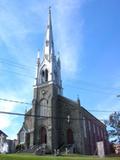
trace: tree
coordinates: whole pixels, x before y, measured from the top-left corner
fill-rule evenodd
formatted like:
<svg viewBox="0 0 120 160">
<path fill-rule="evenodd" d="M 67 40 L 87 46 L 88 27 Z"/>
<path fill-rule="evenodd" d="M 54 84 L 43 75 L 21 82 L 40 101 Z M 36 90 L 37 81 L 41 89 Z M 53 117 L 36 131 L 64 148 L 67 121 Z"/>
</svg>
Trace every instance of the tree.
<svg viewBox="0 0 120 160">
<path fill-rule="evenodd" d="M 108 128 L 108 133 L 110 140 L 114 143 L 120 143 L 120 112 L 116 112 L 112 113 L 109 117 L 109 121 L 107 122 Z"/>
</svg>

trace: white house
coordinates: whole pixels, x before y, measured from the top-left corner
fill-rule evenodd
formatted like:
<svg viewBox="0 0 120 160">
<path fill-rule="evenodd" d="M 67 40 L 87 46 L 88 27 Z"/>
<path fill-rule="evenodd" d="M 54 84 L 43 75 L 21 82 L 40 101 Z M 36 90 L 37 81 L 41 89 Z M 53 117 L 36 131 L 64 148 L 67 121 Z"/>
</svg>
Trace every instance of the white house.
<svg viewBox="0 0 120 160">
<path fill-rule="evenodd" d="M 8 153 L 8 144 L 6 138 L 8 137 L 4 132 L 0 130 L 0 153 Z"/>
</svg>

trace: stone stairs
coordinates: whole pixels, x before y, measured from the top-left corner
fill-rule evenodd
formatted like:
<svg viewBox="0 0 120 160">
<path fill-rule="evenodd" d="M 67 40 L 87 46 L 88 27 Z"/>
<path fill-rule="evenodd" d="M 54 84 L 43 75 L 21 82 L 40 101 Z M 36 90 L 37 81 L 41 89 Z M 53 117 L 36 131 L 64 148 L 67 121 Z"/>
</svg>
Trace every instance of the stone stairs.
<svg viewBox="0 0 120 160">
<path fill-rule="evenodd" d="M 75 145 L 73 144 L 69 144 L 67 145 L 63 145 L 59 148 L 57 149 L 60 155 L 61 154 L 69 154 L 74 153 L 75 149 Z"/>
<path fill-rule="evenodd" d="M 35 145 L 31 146 L 27 149 L 24 150 L 24 152 L 31 153 L 38 155 L 43 155 L 49 152 L 49 151 L 46 144 L 41 144 L 43 145 Z"/>
</svg>

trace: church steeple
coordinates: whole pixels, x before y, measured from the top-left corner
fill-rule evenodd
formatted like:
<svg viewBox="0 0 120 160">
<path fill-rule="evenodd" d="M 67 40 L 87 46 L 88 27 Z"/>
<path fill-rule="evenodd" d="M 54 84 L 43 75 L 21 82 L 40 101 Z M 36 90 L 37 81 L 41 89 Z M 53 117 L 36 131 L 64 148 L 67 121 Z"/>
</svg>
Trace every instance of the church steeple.
<svg viewBox="0 0 120 160">
<path fill-rule="evenodd" d="M 60 57 L 57 59 L 55 55 L 54 48 L 53 37 L 52 26 L 51 13 L 51 9 L 49 6 L 49 10 L 48 19 L 47 28 L 45 38 L 44 50 L 43 55 L 43 61 L 42 59 L 40 63 L 39 50 L 38 52 L 37 63 L 36 70 L 36 74 L 34 86 L 42 86 L 43 84 L 45 85 L 54 84 L 58 89 L 58 94 L 62 94 L 62 87 L 61 74 L 61 70 Z"/>
<path fill-rule="evenodd" d="M 44 57 L 45 59 L 50 60 L 51 56 L 55 55 L 54 54 L 54 49 L 53 36 L 52 27 L 51 12 L 51 7 L 49 7 L 48 21 L 47 26 L 46 34 L 44 46 Z"/>
</svg>

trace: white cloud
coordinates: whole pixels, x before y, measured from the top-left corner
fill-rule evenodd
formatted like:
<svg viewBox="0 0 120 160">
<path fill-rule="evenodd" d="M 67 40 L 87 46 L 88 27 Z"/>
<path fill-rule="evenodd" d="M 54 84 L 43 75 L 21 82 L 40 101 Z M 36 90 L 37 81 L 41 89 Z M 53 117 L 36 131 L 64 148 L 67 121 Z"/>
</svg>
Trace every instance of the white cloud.
<svg viewBox="0 0 120 160">
<path fill-rule="evenodd" d="M 71 75 L 69 74 L 76 72 L 78 68 L 81 68 L 81 64 L 80 60 L 82 47 L 82 30 L 83 22 L 80 11 L 81 11 L 81 6 L 84 4 L 85 0 L 80 0 L 82 1 L 76 0 L 77 1 L 67 0 L 66 1 L 60 0 L 51 2 L 47 1 L 41 1 L 35 0 L 37 1 L 30 1 L 27 6 L 26 4 L 25 10 L 23 13 L 18 11 L 17 4 L 13 5 L 9 4 L 9 1 L 2 2 L 1 5 L 0 16 L 1 14 L 0 23 L 0 37 L 1 39 L 8 48 L 12 52 L 10 53 L 15 55 L 18 61 L 22 60 L 22 62 L 24 62 L 26 58 L 33 62 L 32 59 L 32 54 L 29 55 L 28 53 L 32 53 L 34 49 L 30 46 L 28 37 L 29 33 L 37 33 L 44 32 L 46 28 L 45 24 L 46 24 L 47 19 L 48 10 L 47 10 L 50 3 L 52 3 L 53 8 L 52 12 L 53 18 L 53 23 L 55 36 L 54 40 L 56 45 L 56 50 L 59 50 L 61 53 L 62 64 L 62 68 L 63 72 L 68 73 L 67 75 Z M 22 53 L 20 57 L 20 50 L 22 50 Z M 77 18 L 75 17 L 79 17 L 79 21 Z M 24 53 L 24 57 L 22 56 Z M 42 28 L 37 28 L 40 27 Z"/>
<path fill-rule="evenodd" d="M 0 124 L 0 129 L 4 129 L 8 127 L 10 127 L 10 126 L 13 122 L 12 121 L 12 117 L 10 115 L 2 114 L 0 112 L 0 120 L 1 126 Z M 11 112 L 15 109 L 16 105 L 13 103 L 8 102 L 0 101 L 0 111 L 5 112 Z"/>
<path fill-rule="evenodd" d="M 16 138 L 18 132 L 22 125 L 23 119 L 25 117 L 21 116 L 14 115 L 8 114 L 4 114 L 0 113 L 0 130 L 3 130 L 8 136 L 8 138 L 12 139 Z M 0 111 L 4 112 L 8 112 L 23 113 L 23 115 L 26 108 L 30 108 L 30 104 L 29 106 L 24 104 L 22 106 L 22 104 L 6 101 L 0 100 Z M 20 101 L 24 101 L 22 102 L 26 101 L 25 94 L 26 96 L 28 92 L 27 88 L 23 90 L 21 94 L 23 95 L 21 95 L 17 92 L 19 91 L 15 92 L 14 90 L 14 92 L 9 90 L 10 91 L 3 92 L 5 91 L 1 92 L 0 93 L 0 98 L 11 100 Z M 26 107 L 27 106 L 29 107 Z"/>
<path fill-rule="evenodd" d="M 20 105 L 19 105 L 16 103 L 11 102 L 2 100 L 0 100 L 0 111 L 5 112 L 17 112 L 17 110 L 20 111 Z M 1 114 L 0 112 L 0 120 L 1 126 L 0 124 L 0 129 L 5 129 L 13 125 L 14 123 L 14 118 L 17 116 L 13 116 L 8 114 Z M 19 100 L 20 102 L 20 98 L 18 98 L 14 96 L 15 92 L 10 92 L 10 91 L 6 93 L 3 91 L 4 92 L 0 92 L 0 98 L 13 100 Z"/>
<path fill-rule="evenodd" d="M 10 126 L 11 123 L 10 122 L 9 117 L 4 115 L 0 115 L 0 124 L 1 122 L 0 128 L 1 130 L 6 128 Z"/>
<path fill-rule="evenodd" d="M 26 59 L 33 63 L 33 50 L 34 50 L 31 46 L 30 41 L 33 41 L 29 39 L 29 35 L 32 34 L 32 35 L 36 33 L 37 31 L 40 32 L 36 29 L 36 25 L 35 24 L 31 22 L 31 13 L 28 7 L 22 6 L 24 7 L 22 8 L 26 7 L 25 8 L 24 12 L 22 12 L 18 9 L 19 5 L 15 4 L 15 2 L 9 2 L 8 0 L 6 1 L 2 1 L 2 3 L 0 3 L 0 43 L 3 43 L 6 47 L 9 53 L 9 55 L 13 56 L 16 61 L 16 62 L 24 64 L 26 63 Z M 7 53 L 4 53 L 6 56 L 7 57 Z M 37 48 L 36 49 L 37 51 Z"/>
<path fill-rule="evenodd" d="M 81 62 L 82 52 L 81 54 L 83 39 L 82 29 L 83 25 L 83 20 L 81 16 L 81 6 L 82 6 L 84 1 L 75 1 L 69 0 L 65 1 L 61 0 L 62 1 L 57 1 L 55 5 L 56 9 L 55 12 L 57 13 L 53 16 L 55 16 L 56 20 L 54 25 L 56 28 L 57 46 L 58 49 L 60 49 L 60 51 L 62 62 L 62 69 L 64 73 L 68 75 L 66 76 L 71 76 L 71 74 L 73 74 L 79 69 L 77 68 L 81 68 Z M 79 20 L 78 18 L 79 16 Z M 78 40 L 79 38 L 79 42 Z"/>
<path fill-rule="evenodd" d="M 114 82 L 113 88 L 117 89 L 119 89 L 120 87 L 120 78 L 115 84 Z M 120 76 L 116 76 L 116 77 L 120 77 Z M 119 94 L 119 90 L 118 90 L 118 94 Z"/>
</svg>

